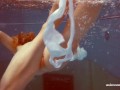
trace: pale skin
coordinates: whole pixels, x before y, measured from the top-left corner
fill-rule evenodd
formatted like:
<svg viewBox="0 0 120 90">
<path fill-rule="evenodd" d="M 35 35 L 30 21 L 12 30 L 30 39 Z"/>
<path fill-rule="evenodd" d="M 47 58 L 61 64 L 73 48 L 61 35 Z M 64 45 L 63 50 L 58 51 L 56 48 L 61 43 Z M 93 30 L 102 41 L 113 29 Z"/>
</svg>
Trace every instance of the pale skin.
<svg viewBox="0 0 120 90">
<path fill-rule="evenodd" d="M 39 33 L 38 34 L 32 41 L 25 44 L 19 47 L 21 48 L 18 49 L 14 49 L 13 46 L 15 45 L 13 45 L 11 37 L 10 37 L 6 34 L 2 32 L 0 32 L 0 42 L 4 44 L 11 52 L 15 53 L 12 59 L 3 76 L 0 83 L 0 90 L 23 90 L 25 87 L 30 81 L 33 78 L 37 71 L 39 71 L 41 74 L 47 72 L 56 70 L 49 62 L 49 53 L 47 49 L 45 47 L 43 40 L 43 33 L 46 26 L 47 20 L 46 22 L 42 27 Z M 76 31 L 74 40 L 73 45 L 73 52 L 75 52 L 77 47 L 79 44 L 79 42 L 88 31 L 93 22 L 95 21 L 99 13 L 102 6 L 102 4 L 92 5 L 89 3 L 78 3 L 78 4 L 74 12 L 75 23 Z M 68 20 L 64 29 L 63 35 L 66 41 L 66 42 L 61 45 L 66 48 L 66 44 L 69 38 L 69 28 L 70 24 L 69 20 Z M 52 12 L 58 8 L 58 3 L 54 3 L 54 4 L 50 12 Z M 55 22 L 56 28 L 58 27 L 62 20 L 62 18 Z M 85 16 L 87 16 L 87 18 L 85 20 L 79 19 Z M 84 30 L 80 30 L 80 27 L 84 28 Z M 40 62 L 43 62 L 41 65 Z M 44 58 L 43 56 L 44 54 Z"/>
</svg>

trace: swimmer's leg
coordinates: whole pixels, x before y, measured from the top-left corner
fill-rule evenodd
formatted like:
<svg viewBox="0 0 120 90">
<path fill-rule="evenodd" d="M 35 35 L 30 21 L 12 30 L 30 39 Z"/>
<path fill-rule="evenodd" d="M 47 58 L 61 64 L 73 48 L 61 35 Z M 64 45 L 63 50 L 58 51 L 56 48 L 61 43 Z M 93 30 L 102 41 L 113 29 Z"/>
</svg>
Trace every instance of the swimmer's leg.
<svg viewBox="0 0 120 90">
<path fill-rule="evenodd" d="M 80 41 L 83 37 L 88 31 L 93 22 L 95 21 L 101 9 L 102 5 L 101 3 L 99 4 L 93 5 L 89 3 L 79 3 L 76 8 L 74 13 L 75 23 L 75 28 L 76 26 L 75 31 L 76 29 L 75 34 L 74 41 L 72 46 L 73 46 L 72 48 L 73 52 L 76 52 L 78 46 Z M 46 72 L 51 71 L 57 70 L 49 63 L 49 53 L 47 49 L 45 48 L 47 50 L 43 50 L 45 51 L 44 54 L 43 61 L 44 65 L 43 69 L 44 68 L 43 70 L 45 71 L 46 69 Z M 70 31 L 69 32 L 70 28 L 70 23 L 69 18 L 64 29 L 63 35 L 65 39 L 66 42 L 62 44 L 63 47 L 67 47 L 67 43 L 69 39 Z M 88 17 L 85 19 L 82 18 L 86 15 Z M 65 63 L 63 66 L 66 65 Z"/>
<path fill-rule="evenodd" d="M 17 52 L 16 51 L 16 48 L 14 47 L 13 38 L 8 35 L 5 33 L 1 31 L 0 32 L 0 42 L 8 49 L 13 53 Z"/>
<path fill-rule="evenodd" d="M 79 43 L 81 40 L 85 35 L 88 31 L 90 27 L 95 21 L 97 17 L 98 16 L 102 6 L 102 3 L 97 3 L 99 4 L 94 5 L 91 3 L 85 2 L 87 3 L 81 3 L 79 2 L 74 12 L 75 26 L 75 35 L 73 43 L 73 52 L 76 51 L 77 47 L 78 47 Z M 65 39 L 65 41 L 68 41 L 69 37 L 71 36 L 69 36 L 70 34 L 70 30 L 69 32 L 70 28 L 70 21 L 68 20 L 66 24 L 66 26 L 64 30 L 63 35 Z M 67 45 L 67 42 L 66 42 L 62 45 L 65 46 Z"/>
<path fill-rule="evenodd" d="M 40 63 L 40 70 L 44 69 L 43 71 L 46 70 L 44 69 L 47 65 L 49 69 L 50 70 L 51 67 L 49 67 L 49 63 L 45 62 L 45 60 L 49 60 L 49 52 L 48 52 L 47 48 L 45 48 L 43 53 L 43 57 Z M 58 2 L 55 2 L 52 6 L 51 10 L 50 10 L 49 15 L 51 15 L 55 10 L 58 9 L 59 5 L 58 5 L 59 3 Z M 61 23 L 63 20 L 65 16 L 65 14 L 61 18 L 55 21 L 55 28 L 58 28 Z M 68 8 L 67 6 L 65 12 L 67 12 Z M 44 60 L 44 59 L 46 59 Z M 47 56 L 47 57 L 46 57 Z M 51 65 L 50 65 L 51 66 Z M 52 69 L 51 70 L 52 70 Z"/>
<path fill-rule="evenodd" d="M 30 81 L 34 76 L 37 71 L 38 71 L 39 67 L 40 58 L 42 58 L 42 54 L 45 47 L 44 45 L 43 38 L 43 33 L 45 32 L 43 32 L 45 28 L 44 27 L 46 26 L 43 26 L 37 36 L 32 41 L 27 43 L 22 46 L 21 47 L 13 57 L 4 74 L 0 82 L 0 90 L 24 90 L 25 87 Z M 41 73 L 42 75 L 42 72 Z"/>
</svg>

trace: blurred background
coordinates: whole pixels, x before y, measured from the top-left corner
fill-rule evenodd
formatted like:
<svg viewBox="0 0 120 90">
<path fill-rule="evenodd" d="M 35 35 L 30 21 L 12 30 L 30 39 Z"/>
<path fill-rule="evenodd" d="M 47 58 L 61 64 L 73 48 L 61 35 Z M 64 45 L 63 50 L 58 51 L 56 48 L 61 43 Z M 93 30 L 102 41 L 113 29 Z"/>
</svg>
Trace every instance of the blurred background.
<svg viewBox="0 0 120 90">
<path fill-rule="evenodd" d="M 120 0 L 115 0 L 114 2 L 106 3 L 102 9 L 100 14 L 96 22 L 92 25 L 90 30 L 80 43 L 80 46 L 85 48 L 88 52 L 88 56 L 82 61 L 77 61 L 71 62 L 66 66 L 62 69 L 58 71 L 48 73 L 41 75 L 36 75 L 34 78 L 26 88 L 25 90 L 120 90 L 120 87 L 106 87 L 106 84 L 120 84 Z M 10 35 L 11 36 L 13 36 L 21 32 L 28 32 L 32 31 L 33 32 L 38 33 L 42 25 L 46 20 L 48 16 L 49 10 L 52 4 L 51 2 L 39 0 L 25 0 L 27 1 L 21 0 L 1 0 L 0 5 L 0 30 Z M 0 45 L 0 78 L 1 78 L 11 59 L 13 55 L 1 44 Z M 64 26 L 65 22 L 65 20 L 59 28 L 61 32 Z"/>
</svg>

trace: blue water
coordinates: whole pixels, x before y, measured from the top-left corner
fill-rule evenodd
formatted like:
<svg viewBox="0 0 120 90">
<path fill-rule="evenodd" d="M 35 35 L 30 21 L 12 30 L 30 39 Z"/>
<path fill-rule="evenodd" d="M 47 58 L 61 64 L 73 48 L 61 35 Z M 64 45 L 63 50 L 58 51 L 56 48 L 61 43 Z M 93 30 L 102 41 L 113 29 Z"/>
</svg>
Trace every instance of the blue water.
<svg viewBox="0 0 120 90">
<path fill-rule="evenodd" d="M 96 25 L 92 27 L 86 36 L 80 43 L 80 45 L 84 47 L 88 52 L 88 56 L 84 59 L 87 60 L 91 60 L 95 62 L 103 68 L 110 72 L 112 74 L 118 77 L 120 77 L 120 18 L 113 19 L 109 19 L 101 20 L 100 17 L 107 15 L 120 15 L 120 7 L 112 7 L 109 5 L 105 6 L 104 6 L 100 14 L 100 15 L 95 24 Z M 38 33 L 40 29 L 42 24 L 46 21 L 48 15 L 48 11 L 47 9 L 43 10 L 29 9 L 10 9 L 6 10 L 1 10 L 0 13 L 0 30 L 1 30 L 9 34 L 10 35 L 15 35 L 22 31 L 27 32 L 32 31 L 36 33 L 36 34 Z M 12 58 L 12 54 L 9 53 L 8 50 L 1 45 L 0 46 L 0 50 L 3 52 L 0 52 L 0 61 L 8 61 L 9 63 L 11 56 Z M 105 31 L 108 31 L 110 34 L 110 39 L 108 40 L 105 39 Z M 63 23 L 61 27 L 58 29 L 62 30 L 64 23 Z"/>
</svg>

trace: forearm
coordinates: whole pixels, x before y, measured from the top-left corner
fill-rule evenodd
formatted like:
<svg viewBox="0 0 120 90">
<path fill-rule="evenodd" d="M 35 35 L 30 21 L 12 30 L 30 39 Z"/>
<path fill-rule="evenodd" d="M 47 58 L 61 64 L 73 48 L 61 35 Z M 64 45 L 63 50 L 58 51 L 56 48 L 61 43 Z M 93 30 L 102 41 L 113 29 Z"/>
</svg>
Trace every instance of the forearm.
<svg viewBox="0 0 120 90">
<path fill-rule="evenodd" d="M 1 31 L 0 32 L 0 43 L 2 44 L 13 53 L 17 52 L 16 51 L 15 44 L 14 46 L 13 40 L 10 36 L 5 33 Z"/>
<path fill-rule="evenodd" d="M 77 39 L 78 44 L 80 40 L 81 42 L 81 40 L 89 30 L 93 23 L 94 25 L 95 21 L 97 18 L 103 5 L 103 3 L 98 3 L 96 4 L 88 2 L 86 3 L 79 3 L 76 9 L 74 15 L 75 21 L 75 25 L 76 29 L 75 27 L 76 32 L 75 37 L 75 42 Z"/>
</svg>

